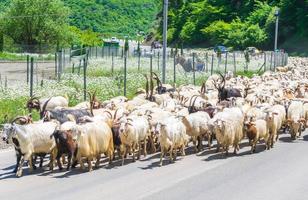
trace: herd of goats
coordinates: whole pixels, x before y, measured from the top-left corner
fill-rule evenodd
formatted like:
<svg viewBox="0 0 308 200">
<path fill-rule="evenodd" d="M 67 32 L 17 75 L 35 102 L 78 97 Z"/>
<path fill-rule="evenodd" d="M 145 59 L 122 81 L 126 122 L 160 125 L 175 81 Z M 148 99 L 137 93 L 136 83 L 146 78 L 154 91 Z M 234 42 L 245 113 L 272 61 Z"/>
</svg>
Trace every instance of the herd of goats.
<svg viewBox="0 0 308 200">
<path fill-rule="evenodd" d="M 23 166 L 26 161 L 31 171 L 36 168 L 36 160 L 40 157 L 40 167 L 42 167 L 45 155 L 50 154 L 49 166 L 52 171 L 56 162 L 60 171 L 65 164 L 67 171 L 79 165 L 82 170 L 87 162 L 88 171 L 92 171 L 92 161 L 97 169 L 100 164 L 100 159 L 103 154 L 108 158 L 110 165 L 114 159 L 121 159 L 123 165 L 127 157 L 132 157 L 133 161 L 140 158 L 141 154 L 154 153 L 160 150 L 160 166 L 166 154 L 170 154 L 170 163 L 175 160 L 178 153 L 184 157 L 187 144 L 192 141 L 195 152 L 202 151 L 205 139 L 209 148 L 211 148 L 213 139 L 217 141 L 217 152 L 228 155 L 229 148 L 233 146 L 235 155 L 239 150 L 241 141 L 247 138 L 251 147 L 251 153 L 255 153 L 257 143 L 264 143 L 264 148 L 268 150 L 272 148 L 279 137 L 280 132 L 289 132 L 292 140 L 296 140 L 305 129 L 308 121 L 308 84 L 307 77 L 308 67 L 300 60 L 286 67 L 277 67 L 275 72 L 268 71 L 261 75 L 256 75 L 251 78 L 241 76 L 235 77 L 231 72 L 224 75 L 219 73 L 210 76 L 201 86 L 187 85 L 176 87 L 166 84 L 162 84 L 156 74 L 145 75 L 147 87 L 138 89 L 134 98 L 130 100 L 122 96 L 115 97 L 107 101 L 101 102 L 95 97 L 95 93 L 89 93 L 90 101 L 81 103 L 73 107 L 68 107 L 69 103 L 67 98 L 59 96 L 44 99 L 32 98 L 26 103 L 30 113 L 35 109 L 40 113 L 41 120 L 33 121 L 31 115 L 17 117 L 11 122 L 3 125 L 2 139 L 15 147 L 17 162 L 14 171 L 17 177 L 22 176 Z"/>
</svg>

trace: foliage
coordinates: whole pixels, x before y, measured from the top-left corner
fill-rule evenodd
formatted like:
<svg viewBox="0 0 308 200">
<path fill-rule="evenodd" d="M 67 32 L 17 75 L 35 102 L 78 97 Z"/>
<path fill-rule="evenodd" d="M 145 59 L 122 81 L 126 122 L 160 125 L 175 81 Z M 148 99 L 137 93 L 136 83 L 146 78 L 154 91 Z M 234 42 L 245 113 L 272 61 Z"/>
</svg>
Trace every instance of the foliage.
<svg viewBox="0 0 308 200">
<path fill-rule="evenodd" d="M 239 49 L 244 49 L 248 46 L 255 46 L 261 48 L 272 48 L 275 29 L 275 18 L 274 13 L 278 6 L 280 9 L 280 27 L 279 38 L 280 44 L 292 37 L 298 35 L 304 37 L 308 37 L 308 16 L 307 12 L 308 8 L 308 0 L 269 0 L 265 1 L 257 0 L 178 0 L 170 0 L 169 23 L 169 29 L 168 40 L 175 44 L 184 42 L 186 45 L 195 44 L 205 44 L 209 46 L 214 46 L 218 44 L 222 44 Z"/>
<path fill-rule="evenodd" d="M 85 30 L 83 31 L 77 28 L 78 27 L 71 26 L 69 29 L 72 36 L 72 43 L 73 45 L 84 46 L 98 46 L 102 45 L 102 39 L 101 39 L 99 34 L 90 30 Z"/>
<path fill-rule="evenodd" d="M 144 33 L 148 33 L 154 22 L 159 9 L 160 1 L 158 0 L 88 0 L 64 0 L 65 5 L 71 8 L 72 11 L 70 17 L 70 24 L 77 27 L 82 30 L 92 30 L 95 32 L 103 33 L 106 37 L 115 36 L 122 38 L 126 35 L 133 37 L 135 37 L 138 31 L 143 31 Z"/>
<path fill-rule="evenodd" d="M 43 44 L 66 44 L 68 41 L 68 22 L 67 18 L 68 18 L 69 11 L 63 4 L 60 0 L 12 0 L 11 4 L 8 7 L 3 14 L 3 18 L 2 29 L 5 34 L 13 39 L 15 43 L 20 44 L 27 44 L 32 52 L 35 46 L 39 46 Z"/>
</svg>

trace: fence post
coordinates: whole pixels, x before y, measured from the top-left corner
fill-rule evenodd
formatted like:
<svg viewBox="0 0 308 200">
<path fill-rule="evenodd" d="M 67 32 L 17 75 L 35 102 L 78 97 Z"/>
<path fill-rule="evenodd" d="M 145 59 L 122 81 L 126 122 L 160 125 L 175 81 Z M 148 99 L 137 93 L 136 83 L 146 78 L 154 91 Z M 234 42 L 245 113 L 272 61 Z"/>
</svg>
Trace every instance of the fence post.
<svg viewBox="0 0 308 200">
<path fill-rule="evenodd" d="M 30 72 L 30 97 L 34 96 L 33 95 L 33 80 L 34 66 L 34 61 L 33 57 L 31 57 Z"/>
<path fill-rule="evenodd" d="M 114 53 L 112 51 L 112 67 L 111 72 L 112 70 L 112 76 L 114 72 Z"/>
<path fill-rule="evenodd" d="M 174 85 L 175 88 L 176 84 L 176 54 L 172 55 L 174 56 L 174 66 L 172 67 L 174 67 L 173 71 L 174 71 L 173 79 Z"/>
<path fill-rule="evenodd" d="M 84 86 L 83 84 L 84 88 L 84 101 L 86 101 L 87 91 L 87 61 L 85 57 L 83 60 L 84 67 L 83 65 L 83 74 Z"/>
<path fill-rule="evenodd" d="M 124 58 L 124 95 L 126 98 L 127 94 L 127 56 L 125 53 Z"/>
<path fill-rule="evenodd" d="M 36 83 L 37 87 L 39 83 L 39 79 L 38 76 L 39 76 L 38 67 L 37 60 L 36 62 L 36 73 L 35 71 L 36 77 Z"/>
<path fill-rule="evenodd" d="M 58 63 L 57 58 L 58 60 L 57 55 L 57 51 L 55 54 L 55 78 L 57 79 L 58 72 L 58 68 L 57 63 Z"/>
<path fill-rule="evenodd" d="M 264 52 L 264 72 L 265 72 L 267 67 L 266 64 L 267 60 L 266 56 L 266 52 Z"/>
<path fill-rule="evenodd" d="M 226 52 L 225 55 L 225 75 L 227 72 L 227 64 L 228 52 Z"/>
<path fill-rule="evenodd" d="M 59 52 L 58 61 L 58 80 L 59 82 L 61 77 L 62 71 L 62 51 Z"/>
<path fill-rule="evenodd" d="M 213 66 L 214 58 L 214 54 L 212 54 L 211 65 L 211 76 L 213 73 Z"/>
<path fill-rule="evenodd" d="M 272 67 L 273 59 L 273 52 L 271 52 L 270 65 L 270 71 L 272 71 Z"/>
<path fill-rule="evenodd" d="M 69 52 L 69 64 L 71 64 L 71 55 L 72 57 L 71 52 L 72 51 L 70 47 Z"/>
<path fill-rule="evenodd" d="M 151 52 L 150 57 L 150 72 L 152 75 L 153 67 L 153 56 Z"/>
<path fill-rule="evenodd" d="M 140 71 L 140 67 L 141 57 L 141 50 L 139 50 L 138 53 L 138 71 Z"/>
<path fill-rule="evenodd" d="M 6 92 L 8 88 L 8 80 L 6 75 L 5 77 L 4 88 Z"/>
<path fill-rule="evenodd" d="M 277 56 L 275 51 L 274 54 L 274 73 L 276 69 L 276 58 Z"/>
<path fill-rule="evenodd" d="M 42 88 L 44 83 L 44 78 L 45 74 L 43 70 L 42 73 L 42 77 L 40 85 Z"/>
<path fill-rule="evenodd" d="M 66 60 L 65 53 L 65 49 L 64 47 L 62 52 L 63 60 L 63 65 L 62 65 L 65 70 Z"/>
<path fill-rule="evenodd" d="M 195 67 L 195 53 L 193 53 L 193 84 L 196 85 L 195 74 L 195 70 L 196 72 Z"/>
<path fill-rule="evenodd" d="M 95 47 L 96 51 L 96 60 L 98 56 L 98 47 L 97 46 Z"/>
<path fill-rule="evenodd" d="M 29 63 L 30 65 L 29 60 L 29 55 L 27 55 L 27 78 L 26 76 L 27 80 L 27 85 L 29 82 Z"/>
<path fill-rule="evenodd" d="M 206 53 L 206 67 L 205 65 L 206 69 L 206 73 L 208 73 L 208 53 Z"/>
<path fill-rule="evenodd" d="M 160 52 L 158 50 L 158 61 L 157 59 L 158 71 L 160 68 L 159 64 L 160 58 Z"/>
<path fill-rule="evenodd" d="M 234 70 L 234 74 L 236 74 L 236 69 L 237 71 L 236 66 L 236 55 L 234 51 L 233 53 L 233 58 Z"/>
</svg>

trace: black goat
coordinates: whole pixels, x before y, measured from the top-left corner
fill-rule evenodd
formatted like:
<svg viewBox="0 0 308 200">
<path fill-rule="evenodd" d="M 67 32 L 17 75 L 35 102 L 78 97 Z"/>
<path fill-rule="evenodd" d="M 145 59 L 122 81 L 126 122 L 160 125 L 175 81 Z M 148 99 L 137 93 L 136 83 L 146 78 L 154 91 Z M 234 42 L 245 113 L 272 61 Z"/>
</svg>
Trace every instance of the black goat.
<svg viewBox="0 0 308 200">
<path fill-rule="evenodd" d="M 70 117 L 68 116 L 72 116 L 76 119 L 86 116 L 93 116 L 89 110 L 85 109 L 56 109 L 49 111 L 45 111 L 44 118 L 43 116 L 44 121 L 49 121 L 53 119 L 54 119 L 60 122 L 60 124 L 62 124 L 68 121 L 70 121 Z"/>
<path fill-rule="evenodd" d="M 232 97 L 242 97 L 240 90 L 235 88 L 225 88 L 225 76 L 223 76 L 220 72 L 219 74 L 222 78 L 221 82 L 219 84 L 215 81 L 213 81 L 214 86 L 218 91 L 218 96 L 219 102 L 222 101 L 227 100 Z"/>
</svg>

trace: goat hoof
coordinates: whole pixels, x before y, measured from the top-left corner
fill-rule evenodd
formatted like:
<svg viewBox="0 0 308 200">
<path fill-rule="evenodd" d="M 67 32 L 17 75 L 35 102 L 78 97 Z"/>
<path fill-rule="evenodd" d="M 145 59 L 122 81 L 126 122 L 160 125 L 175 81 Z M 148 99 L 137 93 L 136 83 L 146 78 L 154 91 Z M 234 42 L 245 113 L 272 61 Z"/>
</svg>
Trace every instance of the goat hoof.
<svg viewBox="0 0 308 200">
<path fill-rule="evenodd" d="M 18 178 L 22 176 L 22 171 L 20 170 L 16 173 L 16 177 L 18 177 Z"/>
</svg>

